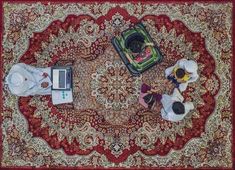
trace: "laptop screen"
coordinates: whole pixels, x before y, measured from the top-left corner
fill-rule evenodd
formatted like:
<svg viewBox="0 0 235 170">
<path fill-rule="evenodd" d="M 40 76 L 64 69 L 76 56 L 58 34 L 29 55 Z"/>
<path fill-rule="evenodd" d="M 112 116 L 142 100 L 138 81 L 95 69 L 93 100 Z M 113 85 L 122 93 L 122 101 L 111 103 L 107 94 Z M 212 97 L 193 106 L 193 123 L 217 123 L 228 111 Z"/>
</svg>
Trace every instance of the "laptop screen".
<svg viewBox="0 0 235 170">
<path fill-rule="evenodd" d="M 65 76 L 66 74 L 64 70 L 61 71 L 60 69 L 59 74 L 59 88 L 65 88 L 65 85 L 66 81 L 65 83 L 66 79 L 65 81 L 66 77 Z"/>
<path fill-rule="evenodd" d="M 72 73 L 71 68 L 62 68 L 58 67 L 60 68 L 52 68 L 52 90 L 68 90 L 72 88 Z"/>
</svg>

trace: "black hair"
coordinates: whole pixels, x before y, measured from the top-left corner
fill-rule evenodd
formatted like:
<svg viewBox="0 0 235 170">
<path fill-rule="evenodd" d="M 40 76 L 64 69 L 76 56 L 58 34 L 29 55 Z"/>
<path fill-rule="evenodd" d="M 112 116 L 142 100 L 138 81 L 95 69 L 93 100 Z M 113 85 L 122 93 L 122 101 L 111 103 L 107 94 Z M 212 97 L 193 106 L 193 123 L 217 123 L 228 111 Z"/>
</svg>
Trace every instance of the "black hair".
<svg viewBox="0 0 235 170">
<path fill-rule="evenodd" d="M 179 68 L 176 70 L 176 74 L 177 78 L 183 78 L 185 74 L 185 70 L 181 68 Z"/>
<path fill-rule="evenodd" d="M 144 38 L 141 34 L 137 33 L 136 33 L 129 35 L 127 38 L 126 43 L 126 47 L 130 49 L 133 53 L 140 53 L 142 51 L 142 47 L 144 43 Z"/>
<path fill-rule="evenodd" d="M 184 105 L 180 102 L 174 102 L 172 106 L 172 108 L 175 114 L 179 115 L 180 114 L 184 114 L 185 113 L 185 109 Z"/>
<path fill-rule="evenodd" d="M 132 42 L 129 47 L 132 52 L 135 53 L 140 53 L 141 52 L 143 43 L 137 40 L 136 40 L 132 41 Z"/>
<path fill-rule="evenodd" d="M 143 97 L 143 98 L 146 104 L 147 102 L 148 105 L 148 107 L 150 110 L 155 102 L 155 99 L 153 95 L 154 94 L 149 94 Z"/>
</svg>

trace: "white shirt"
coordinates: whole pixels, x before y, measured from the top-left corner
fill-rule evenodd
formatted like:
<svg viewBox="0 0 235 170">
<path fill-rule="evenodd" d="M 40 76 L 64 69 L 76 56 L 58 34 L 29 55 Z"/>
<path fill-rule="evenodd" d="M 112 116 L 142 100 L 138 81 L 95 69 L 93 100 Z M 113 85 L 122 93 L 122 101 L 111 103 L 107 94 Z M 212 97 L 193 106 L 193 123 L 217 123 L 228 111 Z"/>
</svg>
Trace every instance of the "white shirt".
<svg viewBox="0 0 235 170">
<path fill-rule="evenodd" d="M 170 67 L 165 70 L 165 75 L 166 77 L 170 75 L 173 71 L 175 67 L 178 67 L 183 69 L 190 73 L 190 78 L 187 82 L 183 83 L 182 82 L 179 86 L 179 88 L 181 92 L 186 90 L 186 89 L 188 85 L 188 83 L 193 82 L 195 82 L 198 78 L 199 76 L 197 72 L 197 68 L 193 69 L 190 70 L 190 72 L 187 68 L 191 66 L 189 64 L 188 66 L 188 61 L 190 60 L 184 59 L 180 59 L 180 61 L 179 59 L 175 65 Z"/>
<path fill-rule="evenodd" d="M 26 79 L 23 85 L 19 87 L 17 87 L 8 82 L 7 83 L 10 90 L 12 94 L 14 94 L 18 96 L 22 96 L 39 95 L 46 95 L 51 94 L 51 85 L 52 85 L 50 77 L 51 73 L 51 69 L 50 67 L 46 68 L 36 68 L 32 66 L 27 65 L 23 63 L 18 63 L 14 65 L 13 66 L 9 72 L 9 73 L 7 77 L 7 80 L 9 75 L 15 72 L 17 72 L 24 76 Z M 44 82 L 48 82 L 49 84 L 48 88 L 45 88 L 41 87 L 41 83 Z M 44 72 L 48 74 L 49 75 L 45 78 L 43 75 Z"/>
<path fill-rule="evenodd" d="M 182 120 L 187 114 L 190 110 L 194 109 L 193 103 L 192 102 L 188 102 L 182 103 L 184 105 L 185 109 L 185 113 L 179 115 L 175 114 L 172 108 L 173 103 L 179 101 L 179 102 L 183 102 L 184 98 L 183 97 L 178 90 L 178 89 L 175 88 L 173 94 L 171 96 L 166 94 L 162 95 L 161 104 L 162 102 L 163 108 L 161 110 L 161 114 L 162 118 L 169 121 L 176 122 Z"/>
</svg>

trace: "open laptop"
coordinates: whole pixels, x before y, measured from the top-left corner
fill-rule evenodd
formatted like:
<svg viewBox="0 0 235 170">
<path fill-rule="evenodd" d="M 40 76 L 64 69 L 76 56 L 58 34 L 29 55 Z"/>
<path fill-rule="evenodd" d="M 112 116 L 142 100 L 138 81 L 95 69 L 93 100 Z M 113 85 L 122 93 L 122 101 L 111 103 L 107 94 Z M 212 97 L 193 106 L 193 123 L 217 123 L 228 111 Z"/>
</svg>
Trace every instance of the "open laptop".
<svg viewBox="0 0 235 170">
<path fill-rule="evenodd" d="M 72 88 L 72 68 L 70 67 L 58 67 L 54 66 L 56 67 L 52 67 L 52 74 L 51 72 L 52 78 L 52 90 L 71 90 Z"/>
</svg>

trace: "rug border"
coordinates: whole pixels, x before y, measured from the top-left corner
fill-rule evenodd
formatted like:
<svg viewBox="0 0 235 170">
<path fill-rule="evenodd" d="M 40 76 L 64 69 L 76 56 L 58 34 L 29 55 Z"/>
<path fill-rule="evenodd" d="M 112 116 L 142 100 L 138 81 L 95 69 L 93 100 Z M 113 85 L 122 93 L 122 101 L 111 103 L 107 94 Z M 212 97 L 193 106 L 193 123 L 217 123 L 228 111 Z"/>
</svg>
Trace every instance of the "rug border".
<svg viewBox="0 0 235 170">
<path fill-rule="evenodd" d="M 232 74 L 232 84 L 231 88 L 232 92 L 231 106 L 232 118 L 232 159 L 233 163 L 232 168 L 196 168 L 199 169 L 208 170 L 215 169 L 226 170 L 231 169 L 235 169 L 235 130 L 235 104 L 233 104 L 235 101 L 235 60 L 234 56 L 235 52 L 235 25 L 234 27 L 235 21 L 235 1 L 231 0 L 195 0 L 197 1 L 191 0 L 154 0 L 146 0 L 143 2 L 148 3 L 156 3 L 160 2 L 165 3 L 183 3 L 187 2 L 192 3 L 198 2 L 203 3 L 207 2 L 208 3 L 227 3 L 232 2 L 232 56 L 231 60 Z M 123 169 L 137 169 L 135 168 L 124 168 L 122 167 L 112 168 L 96 167 L 98 168 L 88 167 L 38 167 L 40 168 L 34 167 L 29 167 L 25 166 L 19 167 L 2 167 L 3 149 L 2 140 L 3 142 L 2 130 L 1 126 L 3 121 L 2 117 L 3 111 L 3 98 L 2 100 L 3 92 L 3 76 L 1 71 L 0 73 L 0 77 L 1 81 L 0 86 L 0 138 L 0 169 L 5 169 L 9 170 L 13 169 L 13 170 L 17 169 L 21 170 L 22 169 L 37 169 L 41 170 L 46 169 L 56 169 L 54 170 L 63 169 L 69 170 L 80 169 L 86 169 L 84 170 L 93 169 L 110 169 L 114 170 Z M 41 0 L 37 1 L 33 0 L 14 0 L 14 2 L 10 0 L 0 0 L 0 44 L 1 42 L 0 49 L 0 68 L 3 68 L 2 44 L 3 36 L 3 22 L 4 18 L 3 13 L 3 3 L 5 2 L 12 3 L 31 3 L 35 2 L 50 3 L 48 2 L 57 3 L 62 3 L 64 2 L 69 3 L 80 2 L 89 4 L 90 3 L 100 2 L 121 3 L 125 3 L 125 0 L 69 0 L 65 1 L 53 0 L 47 1 L 49 0 Z M 147 167 L 145 168 L 137 168 L 140 169 L 156 169 L 173 170 L 175 169 L 180 170 L 178 169 L 183 170 L 182 168 L 176 168 L 172 167 L 168 168 Z M 128 2 L 135 3 L 140 3 L 144 1 L 142 0 L 131 0 Z M 186 170 L 192 170 L 195 168 L 183 168 Z"/>
<path fill-rule="evenodd" d="M 2 143 L 3 141 L 2 130 L 3 114 L 2 116 L 3 112 L 3 98 L 2 100 L 3 94 L 3 78 L 2 71 L 0 71 L 0 81 L 1 79 L 0 88 L 0 169 L 1 169 L 3 153 L 3 147 Z M 3 32 L 3 1 L 0 0 L 0 45 L 1 43 L 0 48 L 0 68 L 3 68 L 3 60 L 2 51 L 3 47 L 2 49 Z"/>
<path fill-rule="evenodd" d="M 62 1 L 58 0 L 15 0 L 12 2 L 12 0 L 0 0 L 0 1 L 5 2 L 14 3 L 29 3 L 38 2 L 47 3 L 51 2 L 56 3 L 73 3 L 77 2 L 89 4 L 90 3 L 100 2 L 105 3 L 105 2 L 116 3 L 126 3 L 126 1 L 124 0 L 60 0 Z M 197 3 L 195 2 L 202 3 L 226 3 L 233 2 L 233 0 L 130 0 L 127 2 L 132 3 L 139 3 L 143 2 L 146 3 L 187 3 L 185 2 L 192 3 Z"/>
<path fill-rule="evenodd" d="M 232 168 L 235 169 L 235 57 L 234 59 L 235 51 L 235 44 L 234 46 L 235 40 L 235 9 L 235 1 L 231 1 L 233 2 L 232 5 L 232 53 L 233 51 L 232 56 L 231 62 L 232 66 L 232 87 L 231 85 L 232 91 L 232 97 L 231 101 L 232 111 L 232 153 L 233 151 L 232 156 L 233 163 Z"/>
</svg>

